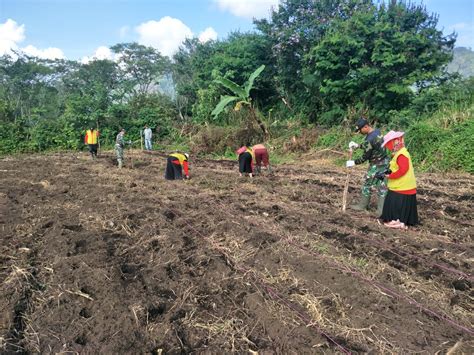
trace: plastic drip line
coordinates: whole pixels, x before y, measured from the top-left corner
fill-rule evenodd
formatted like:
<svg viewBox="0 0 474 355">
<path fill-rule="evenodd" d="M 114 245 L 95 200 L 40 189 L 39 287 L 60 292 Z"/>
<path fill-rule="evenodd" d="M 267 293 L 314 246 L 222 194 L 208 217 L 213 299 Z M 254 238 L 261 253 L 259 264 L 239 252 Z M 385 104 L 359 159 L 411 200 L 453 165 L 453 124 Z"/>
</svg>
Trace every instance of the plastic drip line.
<svg viewBox="0 0 474 355">
<path fill-rule="evenodd" d="M 420 256 L 406 252 L 402 252 L 406 254 L 406 256 L 399 254 L 393 250 L 393 247 L 388 244 L 378 240 L 374 240 L 367 237 L 361 234 L 351 233 L 353 235 L 367 241 L 371 244 L 377 245 L 383 247 L 394 254 L 402 258 L 411 257 L 424 262 L 432 266 L 435 266 L 448 272 L 453 274 L 457 274 L 469 280 L 474 280 L 474 276 L 471 275 L 459 270 L 451 268 L 435 262 L 431 262 Z"/>
<path fill-rule="evenodd" d="M 411 257 L 420 261 L 422 261 L 432 266 L 435 266 L 449 273 L 456 274 L 465 278 L 469 280 L 474 280 L 474 276 L 459 270 L 435 262 L 431 262 L 427 260 L 423 257 L 415 254 L 412 254 L 408 252 L 403 252 L 407 255 L 404 256 L 399 254 L 393 250 L 393 247 L 388 244 L 378 240 L 369 238 L 364 235 L 357 233 L 351 232 L 350 234 L 365 240 L 370 244 L 381 246 L 396 255 L 403 258 Z M 450 242 L 451 244 L 455 243 Z"/>
<path fill-rule="evenodd" d="M 332 337 L 315 325 L 311 318 L 303 312 L 299 310 L 288 300 L 279 294 L 272 288 L 259 279 L 252 270 L 246 268 L 233 263 L 233 267 L 238 270 L 245 274 L 251 272 L 255 280 L 272 298 L 276 298 L 282 303 L 296 313 L 301 320 L 307 322 L 306 327 L 311 327 L 316 330 L 319 334 L 331 342 L 342 352 L 346 354 L 351 354 L 351 352 L 340 344 L 335 341 Z M 192 230 L 203 238 L 206 239 L 210 239 L 202 233 L 195 229 L 190 223 L 185 220 L 183 220 L 186 225 Z M 225 251 L 220 248 L 214 246 L 215 249 L 226 255 Z M 177 213 L 176 209 L 174 212 Z"/>
<path fill-rule="evenodd" d="M 411 257 L 418 260 L 418 261 L 422 261 L 428 265 L 437 267 L 449 273 L 458 275 L 463 277 L 471 281 L 474 280 L 474 276 L 464 272 L 435 262 L 431 262 L 427 260 L 423 257 L 418 255 L 405 252 L 405 256 L 400 254 L 393 250 L 393 247 L 388 244 L 378 240 L 374 240 L 365 236 L 361 234 L 351 233 L 353 235 L 360 238 L 366 240 L 370 244 L 379 246 L 383 247 L 388 251 L 392 252 L 393 254 L 403 258 Z M 224 208 L 220 209 L 234 218 L 218 201 L 213 201 L 217 204 L 219 204 Z"/>
<path fill-rule="evenodd" d="M 328 334 L 315 324 L 309 316 L 305 312 L 300 310 L 300 309 L 287 299 L 282 296 L 273 288 L 269 286 L 256 275 L 254 271 L 243 266 L 234 265 L 234 267 L 244 273 L 251 273 L 258 284 L 273 298 L 278 300 L 286 306 L 295 312 L 301 319 L 307 323 L 306 326 L 314 328 L 318 333 L 323 336 L 330 341 L 342 352 L 346 354 L 351 354 L 351 352 L 347 349 L 338 343 Z"/>
<path fill-rule="evenodd" d="M 413 305 L 426 312 L 436 317 L 445 321 L 460 330 L 471 335 L 474 335 L 474 329 L 469 328 L 458 323 L 453 319 L 445 315 L 440 314 L 424 306 L 420 303 L 410 297 L 397 292 L 375 281 L 368 279 L 362 274 L 354 270 L 350 269 L 346 267 L 342 268 L 339 264 L 332 261 L 328 261 L 326 258 L 326 261 L 330 263 L 335 267 L 340 270 L 344 272 L 345 271 L 366 282 L 374 286 L 382 289 L 388 293 L 400 299 L 405 299 L 409 304 Z M 280 240 L 288 243 L 317 257 L 321 260 L 322 256 L 302 246 L 301 244 L 294 242 L 289 238 L 281 238 Z M 230 215 L 232 215 L 223 208 L 221 210 Z M 215 203 L 220 205 L 219 201 Z"/>
<path fill-rule="evenodd" d="M 277 293 L 270 287 L 266 286 L 267 291 L 270 295 L 270 296 L 274 295 L 281 302 L 298 314 L 301 319 L 308 323 L 307 325 L 315 329 L 322 335 L 334 344 L 335 344 L 338 349 L 342 352 L 346 354 L 351 354 L 351 352 L 338 343 L 330 336 L 315 324 L 312 322 L 311 318 L 306 315 L 305 313 L 301 313 L 294 305 L 294 304 L 290 302 L 286 299 L 282 297 Z"/>
<path fill-rule="evenodd" d="M 373 286 L 381 289 L 395 297 L 405 299 L 409 303 L 430 314 L 449 323 L 456 328 L 462 331 L 471 335 L 474 335 L 474 329 L 469 328 L 458 323 L 453 319 L 445 315 L 440 314 L 424 306 L 412 298 L 406 295 L 397 292 L 383 285 L 376 281 L 372 281 L 359 272 L 349 268 L 341 268 L 337 263 L 326 260 L 328 262 L 333 266 L 344 272 L 347 272 L 364 281 L 372 285 Z M 321 259 L 320 255 L 302 246 L 298 243 L 296 243 L 289 239 L 285 239 L 284 241 L 298 248 L 307 252 L 312 255 L 317 257 Z"/>
</svg>

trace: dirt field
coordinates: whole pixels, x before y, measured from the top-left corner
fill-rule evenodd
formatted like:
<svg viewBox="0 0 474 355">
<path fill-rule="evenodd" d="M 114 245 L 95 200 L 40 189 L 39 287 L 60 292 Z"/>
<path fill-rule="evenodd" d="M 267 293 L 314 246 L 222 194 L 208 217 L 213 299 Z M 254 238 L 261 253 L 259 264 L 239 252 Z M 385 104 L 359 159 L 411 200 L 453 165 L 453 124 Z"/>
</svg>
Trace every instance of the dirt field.
<svg viewBox="0 0 474 355">
<path fill-rule="evenodd" d="M 412 230 L 395 232 L 380 225 L 371 213 L 341 213 L 341 200 L 346 171 L 323 160 L 314 160 L 305 165 L 277 166 L 274 174 L 253 178 L 238 178 L 236 162 L 200 160 L 191 161 L 191 180 L 171 182 L 163 180 L 165 157 L 134 152 L 134 169 L 128 159 L 126 168 L 118 171 L 110 151 L 92 163 L 85 153 L 9 158 L 0 159 L 0 353 L 151 353 L 155 354 L 206 353 L 298 354 L 319 353 L 407 353 L 440 354 L 473 353 L 473 237 L 474 176 L 418 174 L 418 202 L 422 225 Z M 364 170 L 356 170 L 350 189 L 351 198 L 357 196 Z"/>
</svg>

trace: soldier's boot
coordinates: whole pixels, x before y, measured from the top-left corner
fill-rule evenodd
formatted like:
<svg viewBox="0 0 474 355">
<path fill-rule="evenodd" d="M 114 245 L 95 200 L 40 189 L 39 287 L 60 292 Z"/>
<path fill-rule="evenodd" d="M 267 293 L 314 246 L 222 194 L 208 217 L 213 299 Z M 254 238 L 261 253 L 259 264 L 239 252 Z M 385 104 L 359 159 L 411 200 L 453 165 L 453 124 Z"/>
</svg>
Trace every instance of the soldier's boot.
<svg viewBox="0 0 474 355">
<path fill-rule="evenodd" d="M 362 211 L 367 210 L 370 200 L 370 196 L 361 195 L 359 202 L 356 204 L 350 205 L 349 207 L 354 210 L 358 211 Z"/>
<path fill-rule="evenodd" d="M 122 169 L 123 165 L 123 161 L 122 160 L 118 160 L 118 168 L 121 169 Z"/>
<path fill-rule="evenodd" d="M 385 195 L 381 196 L 378 196 L 377 206 L 377 210 L 376 213 L 378 218 L 381 217 L 383 210 L 384 203 L 385 199 Z"/>
</svg>

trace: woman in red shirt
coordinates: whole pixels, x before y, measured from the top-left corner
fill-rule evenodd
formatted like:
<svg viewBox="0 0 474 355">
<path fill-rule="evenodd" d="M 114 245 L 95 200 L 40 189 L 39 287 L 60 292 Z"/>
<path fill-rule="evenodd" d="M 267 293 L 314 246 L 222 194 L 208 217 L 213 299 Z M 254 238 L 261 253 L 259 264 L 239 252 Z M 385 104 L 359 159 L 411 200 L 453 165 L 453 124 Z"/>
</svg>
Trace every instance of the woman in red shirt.
<svg viewBox="0 0 474 355">
<path fill-rule="evenodd" d="M 252 149 L 255 159 L 255 168 L 256 174 L 260 174 L 262 165 L 263 165 L 264 169 L 268 169 L 268 170 L 271 174 L 271 170 L 269 162 L 269 154 L 267 148 L 262 144 L 257 144 L 252 147 Z"/>
</svg>

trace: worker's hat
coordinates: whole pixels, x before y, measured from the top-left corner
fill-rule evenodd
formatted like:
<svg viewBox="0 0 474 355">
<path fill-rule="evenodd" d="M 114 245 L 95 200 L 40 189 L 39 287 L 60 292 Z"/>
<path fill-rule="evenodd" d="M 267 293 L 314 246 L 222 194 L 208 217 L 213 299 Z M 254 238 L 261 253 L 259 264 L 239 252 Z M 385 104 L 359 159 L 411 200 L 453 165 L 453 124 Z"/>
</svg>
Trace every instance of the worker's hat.
<svg viewBox="0 0 474 355">
<path fill-rule="evenodd" d="M 392 140 L 395 139 L 402 137 L 405 133 L 400 131 L 396 131 L 390 130 L 384 137 L 384 141 L 383 139 L 382 147 L 385 147 L 386 144 Z"/>
<path fill-rule="evenodd" d="M 366 124 L 367 126 L 368 122 L 365 118 L 361 117 L 357 120 L 355 130 L 357 132 L 359 132 Z"/>
<path fill-rule="evenodd" d="M 187 160 L 188 158 L 189 160 L 189 154 L 188 153 L 184 153 L 184 154 Z"/>
</svg>

